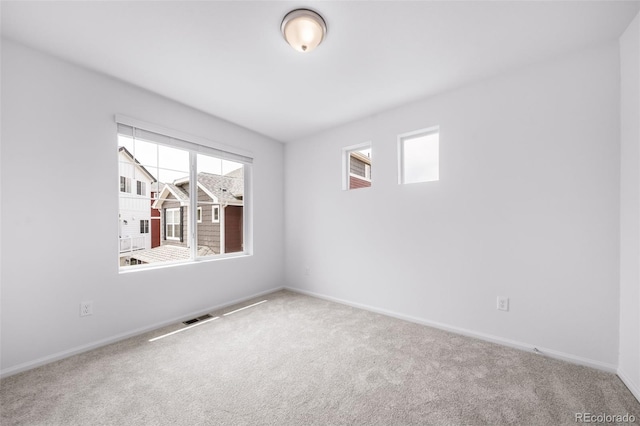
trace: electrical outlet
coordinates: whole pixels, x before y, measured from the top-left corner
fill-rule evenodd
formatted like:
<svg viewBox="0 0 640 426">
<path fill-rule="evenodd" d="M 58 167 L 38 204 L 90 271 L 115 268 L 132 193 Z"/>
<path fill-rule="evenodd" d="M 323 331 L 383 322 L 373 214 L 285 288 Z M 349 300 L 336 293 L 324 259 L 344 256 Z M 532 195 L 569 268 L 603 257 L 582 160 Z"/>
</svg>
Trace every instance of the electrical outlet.
<svg viewBox="0 0 640 426">
<path fill-rule="evenodd" d="M 93 302 L 91 301 L 80 302 L 80 316 L 85 316 L 92 315 L 93 313 Z"/>
<path fill-rule="evenodd" d="M 507 311 L 509 310 L 509 298 L 505 297 L 498 296 L 497 299 L 497 308 L 498 310 Z"/>
</svg>

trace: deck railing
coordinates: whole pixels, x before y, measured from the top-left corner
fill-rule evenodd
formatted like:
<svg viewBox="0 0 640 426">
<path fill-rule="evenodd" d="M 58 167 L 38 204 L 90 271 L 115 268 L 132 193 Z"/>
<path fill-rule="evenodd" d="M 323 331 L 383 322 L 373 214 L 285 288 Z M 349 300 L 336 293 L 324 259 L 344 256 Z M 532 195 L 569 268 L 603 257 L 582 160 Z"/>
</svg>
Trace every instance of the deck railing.
<svg viewBox="0 0 640 426">
<path fill-rule="evenodd" d="M 119 252 L 122 253 L 145 249 L 145 236 L 122 236 L 119 240 Z"/>
</svg>

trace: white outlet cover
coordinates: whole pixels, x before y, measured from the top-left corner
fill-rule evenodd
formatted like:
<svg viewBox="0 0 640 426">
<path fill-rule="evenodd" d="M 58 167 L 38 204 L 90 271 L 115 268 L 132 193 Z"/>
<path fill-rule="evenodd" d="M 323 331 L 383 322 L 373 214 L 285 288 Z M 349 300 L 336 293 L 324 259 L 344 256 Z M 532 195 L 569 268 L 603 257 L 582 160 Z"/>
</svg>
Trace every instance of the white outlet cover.
<svg viewBox="0 0 640 426">
<path fill-rule="evenodd" d="M 93 313 L 93 302 L 91 301 L 80 302 L 80 316 L 85 316 L 92 315 Z"/>
<path fill-rule="evenodd" d="M 497 299 L 497 308 L 498 310 L 507 311 L 509 310 L 509 298 L 505 297 L 498 296 Z"/>
</svg>

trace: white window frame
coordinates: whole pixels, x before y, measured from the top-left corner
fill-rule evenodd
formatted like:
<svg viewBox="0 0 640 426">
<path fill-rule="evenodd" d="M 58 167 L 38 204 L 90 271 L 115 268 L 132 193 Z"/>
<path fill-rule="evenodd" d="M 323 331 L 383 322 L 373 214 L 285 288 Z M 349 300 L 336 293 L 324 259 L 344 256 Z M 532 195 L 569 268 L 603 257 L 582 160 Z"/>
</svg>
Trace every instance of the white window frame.
<svg viewBox="0 0 640 426">
<path fill-rule="evenodd" d="M 197 207 L 197 223 L 202 223 L 202 207 Z"/>
<path fill-rule="evenodd" d="M 150 223 L 149 219 L 140 219 L 140 226 L 141 230 L 140 233 L 143 234 L 149 234 L 150 232 Z"/>
<path fill-rule="evenodd" d="M 220 205 L 212 205 L 212 223 L 220 223 Z"/>
<path fill-rule="evenodd" d="M 180 215 L 180 207 L 176 208 L 169 208 L 165 209 L 165 239 L 175 241 L 180 241 L 180 224 L 181 220 Z M 171 211 L 172 220 L 176 219 L 175 218 L 175 213 L 177 212 L 178 219 L 177 223 L 173 222 L 169 223 L 168 219 L 169 213 Z M 168 228 L 170 224 L 172 227 L 172 231 L 173 236 L 168 236 Z M 178 235 L 176 238 L 176 229 L 178 229 Z"/>
<path fill-rule="evenodd" d="M 243 181 L 244 185 L 243 210 L 243 250 L 238 252 L 219 254 L 214 256 L 198 257 L 197 252 L 197 226 L 191 226 L 184 236 L 184 241 L 191 250 L 190 259 L 159 264 L 147 264 L 133 268 L 119 268 L 121 273 L 183 265 L 188 265 L 199 262 L 218 261 L 230 258 L 244 257 L 253 255 L 253 196 L 252 192 L 253 184 L 253 153 L 236 147 L 228 145 L 129 117 L 117 114 L 114 119 L 118 127 L 118 134 L 131 135 L 130 130 L 135 135 L 151 135 L 154 143 L 188 151 L 190 159 L 190 181 L 197 182 L 197 153 L 243 164 Z M 189 206 L 197 206 L 197 185 L 191 185 Z M 196 222 L 196 209 L 187 209 L 188 218 L 187 224 Z M 224 220 L 224 210 L 219 205 L 219 222 Z M 175 240 L 180 240 L 179 233 Z"/>
<path fill-rule="evenodd" d="M 351 165 L 351 153 L 355 151 L 360 151 L 364 149 L 371 149 L 371 154 L 370 158 L 373 163 L 373 147 L 371 141 L 349 146 L 342 148 L 342 190 L 350 190 Z M 369 178 L 357 175 L 353 175 L 360 179 L 372 182 L 371 178 L 371 165 L 369 168 Z M 367 189 L 365 188 L 357 188 L 360 189 Z"/>
<path fill-rule="evenodd" d="M 433 126 L 431 127 L 405 133 L 398 135 L 398 183 L 401 185 L 420 183 L 435 182 L 440 180 L 439 172 L 437 179 L 412 182 L 405 182 L 405 170 L 404 159 L 405 161 L 404 142 L 408 140 L 416 138 L 433 134 L 438 134 L 438 143 L 439 145 L 440 127 L 438 126 Z M 438 165 L 440 161 L 440 158 L 438 158 Z"/>
</svg>

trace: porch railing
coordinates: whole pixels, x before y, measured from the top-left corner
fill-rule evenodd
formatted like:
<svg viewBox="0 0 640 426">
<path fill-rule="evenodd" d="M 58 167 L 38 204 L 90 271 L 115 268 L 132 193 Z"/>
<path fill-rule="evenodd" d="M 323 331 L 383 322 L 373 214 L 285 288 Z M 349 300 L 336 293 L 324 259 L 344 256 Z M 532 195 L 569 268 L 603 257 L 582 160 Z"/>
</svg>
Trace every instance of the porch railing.
<svg viewBox="0 0 640 426">
<path fill-rule="evenodd" d="M 119 238 L 119 252 L 122 253 L 145 249 L 145 236 L 124 236 Z"/>
</svg>

